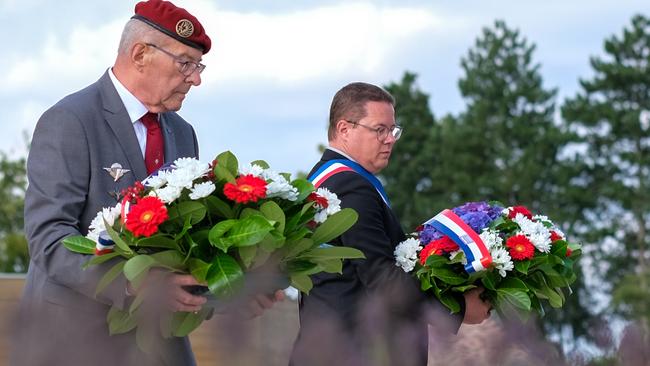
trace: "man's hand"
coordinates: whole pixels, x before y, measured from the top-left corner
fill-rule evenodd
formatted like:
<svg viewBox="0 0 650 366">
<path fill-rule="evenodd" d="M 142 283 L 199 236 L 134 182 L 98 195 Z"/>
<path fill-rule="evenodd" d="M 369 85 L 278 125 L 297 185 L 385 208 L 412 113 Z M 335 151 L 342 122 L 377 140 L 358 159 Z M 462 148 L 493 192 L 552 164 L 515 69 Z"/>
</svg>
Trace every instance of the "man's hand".
<svg viewBox="0 0 650 366">
<path fill-rule="evenodd" d="M 257 294 L 248 304 L 247 309 L 243 311 L 243 315 L 247 318 L 251 319 L 262 315 L 265 310 L 269 309 L 277 302 L 285 300 L 285 295 L 283 290 L 277 290 L 274 294 L 270 295 L 262 294 Z"/>
<path fill-rule="evenodd" d="M 138 290 L 135 290 L 131 284 L 127 282 L 127 293 L 133 296 L 137 295 L 139 291 L 147 291 L 157 299 L 161 300 L 171 311 L 195 312 L 201 310 L 202 306 L 208 300 L 203 296 L 197 295 L 193 295 L 182 287 L 189 286 L 200 285 L 192 275 L 171 273 L 163 270 L 155 269 L 151 269 L 144 282 Z"/>
<path fill-rule="evenodd" d="M 479 324 L 481 323 L 490 316 L 490 312 L 492 308 L 491 304 L 480 297 L 484 290 L 481 286 L 464 292 L 465 304 L 465 315 L 463 321 L 466 324 Z"/>
</svg>

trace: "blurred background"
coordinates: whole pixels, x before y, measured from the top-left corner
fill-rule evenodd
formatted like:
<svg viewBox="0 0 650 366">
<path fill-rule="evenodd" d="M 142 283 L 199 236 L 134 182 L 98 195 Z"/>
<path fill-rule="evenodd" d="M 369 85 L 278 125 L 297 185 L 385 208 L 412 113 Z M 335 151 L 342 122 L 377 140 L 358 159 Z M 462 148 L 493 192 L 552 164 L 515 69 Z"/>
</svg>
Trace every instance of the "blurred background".
<svg viewBox="0 0 650 366">
<path fill-rule="evenodd" d="M 230 149 L 243 161 L 266 159 L 274 169 L 295 173 L 309 171 L 326 143 L 328 105 L 337 89 L 352 81 L 364 81 L 384 86 L 396 97 L 398 122 L 406 129 L 381 177 L 406 232 L 444 208 L 475 200 L 498 200 L 507 205 L 521 204 L 550 217 L 572 240 L 583 244 L 579 278 L 564 309 L 545 309 L 547 314 L 515 329 L 496 318 L 482 326 L 464 327 L 455 345 L 430 363 L 471 361 L 471 350 L 495 364 L 560 362 L 573 365 L 649 365 L 650 266 L 650 4 L 647 0 L 522 2 L 509 0 L 487 2 L 469 1 L 293 1 L 178 0 L 174 2 L 196 14 L 213 40 L 213 49 L 204 58 L 203 84 L 191 91 L 180 113 L 197 128 L 203 161 Z M 0 299 L 0 364 L 7 349 L 12 309 L 16 306 L 29 260 L 23 232 L 23 202 L 26 185 L 25 164 L 31 133 L 41 113 L 61 98 L 97 80 L 113 62 L 122 27 L 132 14 L 135 1 L 90 3 L 83 1 L 0 0 L 0 20 L 6 31 L 0 35 L 4 47 L 0 61 L 0 243 Z M 285 364 L 298 326 L 295 302 L 286 301 L 251 323 L 246 335 L 249 353 L 233 352 L 223 345 L 219 317 L 205 324 L 192 338 L 201 364 Z"/>
</svg>

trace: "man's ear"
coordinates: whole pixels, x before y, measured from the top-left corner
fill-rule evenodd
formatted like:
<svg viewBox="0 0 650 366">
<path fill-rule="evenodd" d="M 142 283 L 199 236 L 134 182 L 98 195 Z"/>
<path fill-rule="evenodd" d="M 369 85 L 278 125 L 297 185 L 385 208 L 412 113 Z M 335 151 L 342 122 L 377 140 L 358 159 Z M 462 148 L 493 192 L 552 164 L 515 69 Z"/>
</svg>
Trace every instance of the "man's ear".
<svg viewBox="0 0 650 366">
<path fill-rule="evenodd" d="M 137 70 L 141 71 L 143 69 L 147 62 L 148 57 L 146 52 L 147 48 L 146 44 L 142 43 L 137 43 L 131 48 L 130 57 L 132 63 L 133 63 Z"/>
<path fill-rule="evenodd" d="M 337 136 L 341 138 L 347 138 L 347 135 L 350 129 L 350 123 L 343 119 L 340 119 L 336 124 L 336 128 Z"/>
</svg>

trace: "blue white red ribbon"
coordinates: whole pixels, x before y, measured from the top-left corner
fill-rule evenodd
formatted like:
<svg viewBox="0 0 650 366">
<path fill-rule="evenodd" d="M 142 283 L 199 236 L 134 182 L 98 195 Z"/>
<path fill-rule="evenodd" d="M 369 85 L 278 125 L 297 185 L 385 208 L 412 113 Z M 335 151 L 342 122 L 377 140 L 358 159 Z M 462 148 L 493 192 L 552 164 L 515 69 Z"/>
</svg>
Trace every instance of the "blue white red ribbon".
<svg viewBox="0 0 650 366">
<path fill-rule="evenodd" d="M 341 172 L 349 171 L 353 171 L 359 174 L 368 180 L 372 184 L 379 194 L 386 205 L 390 207 L 390 202 L 386 193 L 381 183 L 378 178 L 357 163 L 347 159 L 333 159 L 335 160 L 330 160 L 325 163 L 307 179 L 311 181 L 315 188 L 318 188 L 330 177 Z"/>
<path fill-rule="evenodd" d="M 463 251 L 467 260 L 465 267 L 466 272 L 471 273 L 485 270 L 492 262 L 492 258 L 485 244 L 476 232 L 464 222 L 463 222 L 459 216 L 449 209 L 446 209 L 441 212 L 426 222 L 425 225 L 431 225 L 445 235 L 452 239 Z"/>
</svg>

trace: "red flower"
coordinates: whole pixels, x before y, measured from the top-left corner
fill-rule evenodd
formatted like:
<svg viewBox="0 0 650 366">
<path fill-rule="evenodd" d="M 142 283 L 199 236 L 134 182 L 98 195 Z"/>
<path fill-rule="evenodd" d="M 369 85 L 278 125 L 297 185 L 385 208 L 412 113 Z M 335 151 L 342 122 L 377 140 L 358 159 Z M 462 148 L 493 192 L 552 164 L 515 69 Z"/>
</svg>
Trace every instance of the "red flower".
<svg viewBox="0 0 650 366">
<path fill-rule="evenodd" d="M 423 248 L 420 252 L 420 264 L 425 265 L 427 259 L 431 254 L 440 255 L 458 250 L 459 248 L 457 244 L 447 236 L 442 237 L 442 238 L 432 241 Z"/>
<path fill-rule="evenodd" d="M 138 200 L 136 204 L 131 206 L 130 210 L 127 215 L 126 228 L 130 231 L 137 237 L 143 236 L 148 237 L 152 235 L 158 231 L 158 226 L 165 221 L 168 217 L 167 209 L 162 201 L 158 197 L 148 196 Z"/>
<path fill-rule="evenodd" d="M 564 238 L 559 234 L 555 231 L 551 231 L 551 238 L 550 236 L 551 242 L 554 242 L 559 240 L 563 240 Z"/>
<path fill-rule="evenodd" d="M 94 254 L 97 256 L 99 256 L 113 252 L 113 250 L 112 248 L 108 248 L 100 250 L 96 248 L 94 250 Z"/>
<path fill-rule="evenodd" d="M 568 247 L 567 246 L 566 257 L 567 257 L 571 256 L 572 252 L 572 250 Z"/>
<path fill-rule="evenodd" d="M 420 225 L 416 227 L 415 231 L 418 232 L 422 232 L 420 231 L 424 230 L 424 225 Z"/>
<path fill-rule="evenodd" d="M 224 187 L 224 193 L 226 197 L 238 203 L 257 202 L 258 199 L 266 197 L 266 182 L 261 178 L 250 175 L 244 175 L 236 179 L 236 184 L 226 183 Z"/>
<path fill-rule="evenodd" d="M 310 201 L 315 203 L 315 207 L 319 209 L 325 209 L 328 207 L 328 203 L 327 198 L 323 197 L 319 195 L 315 192 L 312 192 L 308 197 L 308 201 Z"/>
<path fill-rule="evenodd" d="M 535 248 L 531 241 L 523 235 L 516 235 L 507 239 L 506 245 L 509 249 L 509 253 L 511 257 L 515 260 L 522 260 L 531 259 L 534 255 L 534 250 Z"/>
<path fill-rule="evenodd" d="M 529 219 L 532 219 L 532 213 L 524 206 L 513 206 L 509 211 L 508 216 L 511 220 L 512 219 L 519 213 L 523 215 Z"/>
<path fill-rule="evenodd" d="M 135 203 L 136 201 L 141 195 L 144 191 L 144 186 L 140 181 L 136 181 L 133 186 L 129 187 L 126 188 L 121 191 L 120 194 L 125 199 L 130 202 Z"/>
</svg>

